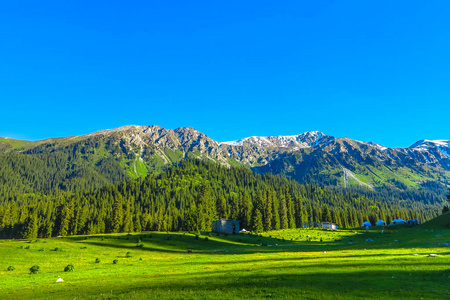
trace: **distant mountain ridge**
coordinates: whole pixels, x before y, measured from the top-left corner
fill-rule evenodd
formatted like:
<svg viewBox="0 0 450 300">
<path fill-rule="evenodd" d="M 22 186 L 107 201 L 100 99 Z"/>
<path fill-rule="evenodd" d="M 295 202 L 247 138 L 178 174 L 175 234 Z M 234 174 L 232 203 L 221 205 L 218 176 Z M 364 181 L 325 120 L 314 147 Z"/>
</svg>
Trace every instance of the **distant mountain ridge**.
<svg viewBox="0 0 450 300">
<path fill-rule="evenodd" d="M 54 154 L 64 151 L 69 155 L 80 152 L 77 157 L 67 160 L 73 162 L 61 167 L 68 169 L 86 165 L 94 170 L 99 163 L 107 159 L 114 160 L 128 176 L 135 177 L 162 171 L 166 166 L 188 158 L 198 158 L 209 159 L 226 166 L 243 166 L 252 168 L 255 172 L 280 174 L 294 179 L 302 183 L 314 183 L 339 187 L 360 186 L 373 189 L 384 186 L 402 190 L 409 188 L 419 188 L 426 182 L 437 182 L 443 185 L 450 185 L 450 140 L 424 140 L 418 141 L 407 148 L 390 148 L 370 142 L 357 141 L 346 137 L 336 138 L 317 131 L 311 131 L 296 135 L 286 136 L 270 136 L 266 137 L 254 136 L 235 141 L 218 142 L 189 126 L 175 129 L 166 129 L 156 125 L 148 126 L 129 125 L 113 129 L 104 130 L 85 135 L 50 139 L 34 142 L 0 138 L 0 153 L 18 153 L 26 155 L 36 155 L 40 153 Z"/>
</svg>

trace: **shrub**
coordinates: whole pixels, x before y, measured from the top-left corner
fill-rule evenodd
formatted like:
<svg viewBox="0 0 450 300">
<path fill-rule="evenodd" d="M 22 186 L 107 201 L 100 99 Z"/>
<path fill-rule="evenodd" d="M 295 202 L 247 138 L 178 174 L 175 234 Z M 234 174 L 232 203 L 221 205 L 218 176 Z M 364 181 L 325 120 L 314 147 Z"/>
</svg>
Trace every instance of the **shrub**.
<svg viewBox="0 0 450 300">
<path fill-rule="evenodd" d="M 199 239 L 199 235 L 196 235 L 195 238 L 197 241 Z"/>
<path fill-rule="evenodd" d="M 141 243 L 141 239 L 139 237 L 137 240 L 137 243 Z"/>
<path fill-rule="evenodd" d="M 60 251 L 62 250 L 58 247 L 57 247 L 53 250 L 56 251 Z"/>
<path fill-rule="evenodd" d="M 29 270 L 30 270 L 30 274 L 36 274 L 40 272 L 40 267 L 37 265 L 32 266 Z"/>
<path fill-rule="evenodd" d="M 96 258 L 95 261 L 95 263 L 100 263 L 101 262 L 99 258 Z"/>
<path fill-rule="evenodd" d="M 9 271 L 14 271 L 15 269 L 15 267 L 14 266 L 10 266 L 6 269 Z"/>
<path fill-rule="evenodd" d="M 30 246 L 29 245 L 24 248 L 26 249 L 30 249 Z"/>
<path fill-rule="evenodd" d="M 131 254 L 131 252 L 127 252 L 126 255 L 127 258 L 132 257 Z"/>
<path fill-rule="evenodd" d="M 64 269 L 64 272 L 70 272 L 74 271 L 74 266 L 71 264 L 67 265 Z"/>
<path fill-rule="evenodd" d="M 206 241 L 209 241 L 209 238 L 207 237 L 206 236 L 204 240 Z"/>
<path fill-rule="evenodd" d="M 140 243 L 135 246 L 137 247 L 143 247 L 144 246 L 143 243 Z"/>
<path fill-rule="evenodd" d="M 114 261 L 113 259 L 113 264 L 117 264 L 118 262 L 118 260 L 116 258 Z"/>
</svg>

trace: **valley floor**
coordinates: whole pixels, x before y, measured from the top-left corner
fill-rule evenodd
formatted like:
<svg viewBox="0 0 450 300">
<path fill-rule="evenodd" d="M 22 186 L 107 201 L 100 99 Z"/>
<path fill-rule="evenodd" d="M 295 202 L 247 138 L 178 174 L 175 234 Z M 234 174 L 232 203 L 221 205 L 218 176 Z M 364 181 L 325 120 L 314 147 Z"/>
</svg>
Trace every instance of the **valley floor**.
<svg viewBox="0 0 450 300">
<path fill-rule="evenodd" d="M 450 234 L 450 229 L 426 229 L 417 227 L 391 229 L 353 230 L 294 230 L 274 231 L 259 235 L 219 235 L 205 232 L 198 237 L 191 233 L 171 233 L 151 232 L 140 234 L 95 235 L 33 240 L 0 240 L 0 299 L 234 299 L 238 298 L 319 299 L 450 299 Z M 39 265 L 41 272 L 31 275 L 29 269 L 32 265 Z M 63 272 L 67 264 L 73 264 L 74 272 Z M 65 282 L 55 283 L 60 276 Z M 8 266 L 13 266 L 15 270 L 7 271 Z M 429 254 L 439 254 L 431 258 Z"/>
</svg>

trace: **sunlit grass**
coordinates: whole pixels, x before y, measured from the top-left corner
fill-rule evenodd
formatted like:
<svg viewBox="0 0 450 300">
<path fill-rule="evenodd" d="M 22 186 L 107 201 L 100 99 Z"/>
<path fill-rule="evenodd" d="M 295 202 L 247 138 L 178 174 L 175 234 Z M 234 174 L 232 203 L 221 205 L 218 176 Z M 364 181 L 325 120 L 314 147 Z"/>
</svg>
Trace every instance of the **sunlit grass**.
<svg viewBox="0 0 450 300">
<path fill-rule="evenodd" d="M 37 299 L 41 298 L 76 299 L 96 298 L 141 299 L 155 298 L 162 299 L 232 299 L 236 298 L 319 299 L 387 299 L 400 297 L 404 299 L 445 299 L 450 297 L 449 247 L 443 245 L 445 241 L 450 240 L 450 231 L 445 229 L 433 230 L 418 228 L 400 228 L 393 230 L 376 228 L 372 230 L 302 230 L 294 229 L 273 231 L 259 235 L 218 235 L 214 233 L 203 233 L 197 237 L 195 233 L 173 233 L 151 232 L 131 235 L 121 234 L 82 236 L 34 240 L 5 240 L 0 242 L 0 294 L 2 299 Z M 39 264 L 41 272 L 35 275 L 29 275 L 29 267 Z M 67 264 L 74 264 L 74 272 L 63 272 Z M 9 265 L 16 267 L 14 271 L 6 271 Z M 439 257 L 428 257 L 429 253 L 437 253 Z M 65 282 L 54 283 L 61 276 Z M 97 257 L 101 263 L 94 263 Z M 366 242 L 370 238 L 375 242 Z"/>
</svg>

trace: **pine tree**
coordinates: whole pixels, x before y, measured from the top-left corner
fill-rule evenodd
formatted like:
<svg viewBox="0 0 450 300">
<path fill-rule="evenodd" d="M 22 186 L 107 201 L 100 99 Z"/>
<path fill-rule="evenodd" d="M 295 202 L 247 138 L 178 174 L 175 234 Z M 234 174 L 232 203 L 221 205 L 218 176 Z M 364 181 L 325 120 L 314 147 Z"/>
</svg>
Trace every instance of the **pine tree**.
<svg viewBox="0 0 450 300">
<path fill-rule="evenodd" d="M 328 205 L 325 205 L 323 217 L 323 220 L 326 222 L 332 222 L 332 218 L 331 213 L 329 209 Z"/>
<path fill-rule="evenodd" d="M 217 210 L 218 218 L 221 219 L 227 219 L 228 217 L 227 207 L 227 203 L 225 197 L 222 195 L 221 194 L 218 198 L 217 203 Z"/>
<path fill-rule="evenodd" d="M 274 190 L 270 189 L 268 193 L 268 199 L 269 197 L 273 200 L 270 201 L 273 203 L 273 208 L 272 210 L 273 214 L 273 218 L 272 225 L 274 230 L 278 230 L 281 228 L 279 212 L 279 203 L 276 197 Z"/>
<path fill-rule="evenodd" d="M 258 209 L 256 209 L 255 212 L 253 219 L 253 230 L 259 233 L 263 232 L 264 229 L 263 224 L 261 211 Z"/>
<path fill-rule="evenodd" d="M 123 231 L 129 233 L 133 231 L 134 229 L 133 219 L 132 214 L 132 199 L 130 199 L 127 201 L 127 205 L 124 218 L 123 225 Z"/>
<path fill-rule="evenodd" d="M 280 223 L 281 229 L 286 229 L 289 227 L 288 218 L 287 208 L 286 199 L 284 193 L 280 189 L 278 197 L 280 205 Z"/>
<path fill-rule="evenodd" d="M 118 194 L 115 199 L 112 213 L 112 232 L 115 233 L 121 232 L 123 221 L 123 214 L 122 195 Z"/>
<path fill-rule="evenodd" d="M 37 225 L 38 219 L 36 215 L 36 214 L 31 213 L 33 214 L 30 214 L 26 221 L 25 226 L 25 231 L 22 238 L 31 239 L 37 238 L 38 234 L 38 223 Z"/>
<path fill-rule="evenodd" d="M 285 197 L 287 206 L 288 220 L 289 228 L 296 228 L 295 216 L 295 212 L 294 205 L 289 192 L 289 187 L 287 187 L 285 193 Z"/>
<path fill-rule="evenodd" d="M 269 192 L 267 192 L 266 202 L 264 204 L 264 212 L 263 216 L 264 220 L 264 229 L 265 231 L 269 231 L 272 230 L 273 214 L 273 197 L 271 197 L 269 196 Z"/>
<path fill-rule="evenodd" d="M 251 226 L 252 222 L 251 223 L 252 209 L 252 205 L 251 200 L 249 195 L 245 190 L 241 195 L 241 219 L 243 228 L 247 227 L 248 228 Z"/>
</svg>

